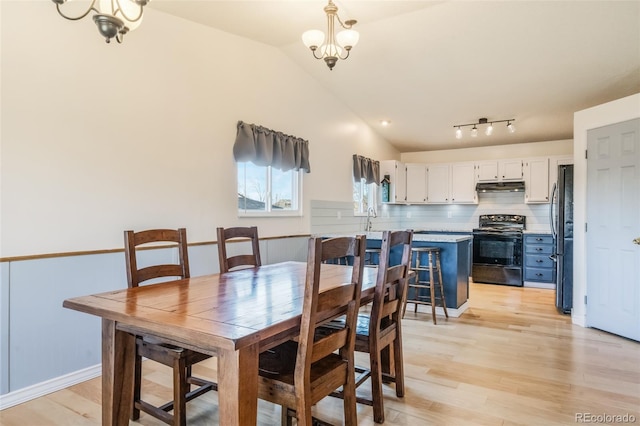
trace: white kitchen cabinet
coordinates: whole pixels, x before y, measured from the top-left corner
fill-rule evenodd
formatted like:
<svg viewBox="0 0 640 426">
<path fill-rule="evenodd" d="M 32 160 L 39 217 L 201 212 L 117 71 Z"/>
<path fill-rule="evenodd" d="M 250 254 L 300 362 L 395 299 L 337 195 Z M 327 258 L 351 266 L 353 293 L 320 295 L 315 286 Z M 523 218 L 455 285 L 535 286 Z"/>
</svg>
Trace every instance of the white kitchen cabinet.
<svg viewBox="0 0 640 426">
<path fill-rule="evenodd" d="M 498 181 L 498 161 L 483 161 L 481 162 L 477 162 L 476 164 L 477 182 L 487 182 Z"/>
<path fill-rule="evenodd" d="M 540 157 L 538 158 L 529 158 L 524 160 L 525 190 L 525 203 L 549 203 L 549 157 Z"/>
<path fill-rule="evenodd" d="M 406 163 L 406 203 L 425 203 L 427 200 L 427 168 L 426 164 L 416 163 Z"/>
<path fill-rule="evenodd" d="M 475 163 L 470 162 L 451 163 L 451 187 L 450 198 L 452 203 L 461 204 L 478 204 L 478 199 L 475 187 L 476 182 L 475 167 Z"/>
<path fill-rule="evenodd" d="M 504 160 L 494 160 L 477 162 L 476 164 L 477 182 L 519 181 L 523 179 L 523 161 L 520 159 L 508 159 Z"/>
<path fill-rule="evenodd" d="M 503 181 L 519 181 L 523 179 L 523 161 L 520 159 L 512 159 L 508 160 L 498 160 L 499 172 L 499 179 Z"/>
<path fill-rule="evenodd" d="M 406 199 L 406 167 L 404 163 L 394 160 L 380 161 L 380 172 L 381 180 L 385 175 L 389 175 L 390 179 L 389 194 L 389 203 L 405 203 Z"/>
<path fill-rule="evenodd" d="M 443 164 L 427 164 L 427 203 L 432 203 L 436 204 L 449 203 L 449 183 L 450 165 L 445 163 Z"/>
</svg>

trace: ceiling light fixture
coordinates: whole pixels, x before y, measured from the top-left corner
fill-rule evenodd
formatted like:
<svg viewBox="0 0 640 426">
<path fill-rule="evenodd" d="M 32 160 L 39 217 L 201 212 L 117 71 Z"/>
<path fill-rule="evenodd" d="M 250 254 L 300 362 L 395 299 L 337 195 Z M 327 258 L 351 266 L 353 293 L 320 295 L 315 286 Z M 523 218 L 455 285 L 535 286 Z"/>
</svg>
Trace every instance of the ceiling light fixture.
<svg viewBox="0 0 640 426">
<path fill-rule="evenodd" d="M 512 122 L 516 119 L 494 120 L 489 122 L 487 118 L 480 118 L 477 123 L 461 124 L 455 125 L 452 127 L 456 128 L 455 135 L 457 139 L 462 139 L 462 127 L 473 126 L 470 132 L 470 137 L 477 137 L 478 133 L 477 125 L 483 125 L 488 124 L 485 130 L 485 134 L 488 136 L 492 135 L 494 129 L 493 126 L 494 123 L 507 122 L 507 128 L 510 133 L 515 133 L 515 128 Z"/>
<path fill-rule="evenodd" d="M 114 36 L 118 43 L 122 42 L 123 37 L 127 32 L 132 31 L 138 27 L 142 20 L 143 12 L 143 7 L 151 0 L 92 0 L 89 5 L 88 9 L 83 13 L 77 16 L 69 16 L 63 12 L 61 6 L 70 0 L 51 0 L 56 4 L 56 8 L 59 14 L 64 18 L 70 20 L 78 20 L 82 19 L 92 12 L 95 12 L 93 19 L 96 24 L 101 35 L 105 37 L 108 44 Z"/>
<path fill-rule="evenodd" d="M 302 34 L 303 43 L 312 51 L 313 55 L 316 59 L 323 59 L 331 71 L 339 59 L 346 60 L 349 56 L 350 50 L 358 43 L 359 35 L 357 31 L 350 29 L 358 22 L 355 20 L 348 20 L 343 22 L 337 14 L 338 9 L 332 0 L 329 0 L 328 5 L 324 7 L 327 18 L 327 34 L 325 40 L 325 34 L 319 30 L 309 30 Z M 335 35 L 335 20 L 345 29 Z M 343 50 L 346 51 L 343 55 Z"/>
<path fill-rule="evenodd" d="M 385 127 L 390 125 L 391 123 L 391 121 L 387 120 L 382 120 L 380 121 L 381 125 Z"/>
</svg>

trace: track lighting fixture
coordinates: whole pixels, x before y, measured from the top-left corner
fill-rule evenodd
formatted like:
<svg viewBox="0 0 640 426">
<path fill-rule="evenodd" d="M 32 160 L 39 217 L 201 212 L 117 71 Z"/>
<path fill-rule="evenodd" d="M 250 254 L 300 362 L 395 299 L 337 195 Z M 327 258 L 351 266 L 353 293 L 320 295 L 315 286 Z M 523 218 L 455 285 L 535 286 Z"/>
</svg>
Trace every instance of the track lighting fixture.
<svg viewBox="0 0 640 426">
<path fill-rule="evenodd" d="M 515 128 L 512 122 L 516 119 L 494 120 L 489 122 L 487 118 L 480 118 L 477 123 L 461 124 L 452 126 L 456 129 L 455 134 L 456 139 L 461 139 L 463 135 L 462 131 L 462 127 L 473 126 L 470 131 L 470 137 L 477 137 L 478 133 L 478 125 L 488 125 L 485 129 L 485 134 L 488 136 L 492 135 L 494 129 L 493 124 L 495 123 L 506 122 L 508 131 L 511 133 L 515 133 Z"/>
</svg>

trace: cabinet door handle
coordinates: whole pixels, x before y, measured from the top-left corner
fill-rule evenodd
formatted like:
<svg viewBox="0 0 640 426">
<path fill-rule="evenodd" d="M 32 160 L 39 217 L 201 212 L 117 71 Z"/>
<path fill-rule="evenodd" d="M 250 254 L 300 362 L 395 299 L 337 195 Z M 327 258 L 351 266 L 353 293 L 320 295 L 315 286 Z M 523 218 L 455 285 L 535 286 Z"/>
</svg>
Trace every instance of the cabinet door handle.
<svg viewBox="0 0 640 426">
<path fill-rule="evenodd" d="M 537 259 L 536 262 L 539 263 L 543 263 L 543 260 L 541 259 Z"/>
<path fill-rule="evenodd" d="M 536 248 L 536 251 L 540 251 L 544 250 L 540 247 Z"/>
<path fill-rule="evenodd" d="M 537 236 L 536 241 L 543 241 L 543 239 L 539 237 L 538 238 Z"/>
<path fill-rule="evenodd" d="M 639 245 L 640 245 L 640 237 L 636 238 L 633 241 L 634 244 Z"/>
<path fill-rule="evenodd" d="M 541 273 L 536 273 L 536 276 L 540 277 L 544 275 Z"/>
</svg>

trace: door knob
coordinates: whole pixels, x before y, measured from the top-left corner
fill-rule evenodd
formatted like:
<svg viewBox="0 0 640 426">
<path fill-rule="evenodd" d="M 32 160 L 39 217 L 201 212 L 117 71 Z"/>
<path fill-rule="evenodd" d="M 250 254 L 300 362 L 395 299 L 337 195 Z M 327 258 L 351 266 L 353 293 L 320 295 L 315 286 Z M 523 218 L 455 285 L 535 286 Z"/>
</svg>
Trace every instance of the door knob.
<svg viewBox="0 0 640 426">
<path fill-rule="evenodd" d="M 636 238 L 633 241 L 634 244 L 639 245 L 640 245 L 640 237 Z"/>
</svg>

